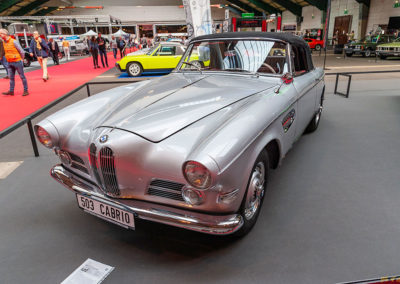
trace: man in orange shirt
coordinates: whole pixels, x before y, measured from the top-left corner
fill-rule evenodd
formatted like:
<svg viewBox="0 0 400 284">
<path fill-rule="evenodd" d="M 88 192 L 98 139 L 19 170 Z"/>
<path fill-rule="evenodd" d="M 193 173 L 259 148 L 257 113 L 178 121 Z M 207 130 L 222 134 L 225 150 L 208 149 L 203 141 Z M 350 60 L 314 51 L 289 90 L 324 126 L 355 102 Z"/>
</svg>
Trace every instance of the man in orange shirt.
<svg viewBox="0 0 400 284">
<path fill-rule="evenodd" d="M 23 96 L 29 95 L 27 81 L 23 69 L 24 68 L 23 64 L 23 60 L 25 53 L 19 43 L 14 39 L 9 36 L 8 31 L 4 29 L 0 29 L 0 37 L 3 39 L 4 43 L 3 43 L 5 54 L 6 59 L 9 64 L 10 90 L 1 94 L 6 95 L 14 96 L 15 78 L 15 72 L 17 71 L 23 83 L 24 89 Z"/>
</svg>

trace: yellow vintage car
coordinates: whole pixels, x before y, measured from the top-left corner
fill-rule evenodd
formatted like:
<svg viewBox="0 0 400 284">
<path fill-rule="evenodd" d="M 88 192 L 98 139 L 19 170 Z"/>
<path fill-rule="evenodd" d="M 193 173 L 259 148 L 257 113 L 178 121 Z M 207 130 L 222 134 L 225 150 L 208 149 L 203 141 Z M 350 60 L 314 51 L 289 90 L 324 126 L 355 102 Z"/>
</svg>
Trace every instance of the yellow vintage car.
<svg viewBox="0 0 400 284">
<path fill-rule="evenodd" d="M 116 63 L 117 68 L 122 72 L 127 72 L 131 76 L 136 77 L 142 75 L 142 73 L 169 73 L 176 67 L 185 51 L 186 47 L 182 44 L 177 42 L 162 42 L 147 50 L 149 51 L 142 53 L 137 53 L 129 54 Z"/>
</svg>

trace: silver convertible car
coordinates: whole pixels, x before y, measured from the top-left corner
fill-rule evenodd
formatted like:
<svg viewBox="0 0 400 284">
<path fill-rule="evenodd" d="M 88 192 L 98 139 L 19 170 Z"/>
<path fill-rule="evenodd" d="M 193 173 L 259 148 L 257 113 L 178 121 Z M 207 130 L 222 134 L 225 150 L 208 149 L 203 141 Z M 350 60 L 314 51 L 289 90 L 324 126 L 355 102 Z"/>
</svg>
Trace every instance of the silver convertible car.
<svg viewBox="0 0 400 284">
<path fill-rule="evenodd" d="M 176 69 L 168 76 L 130 84 L 103 92 L 69 106 L 46 118 L 35 126 L 36 135 L 43 145 L 54 150 L 61 163 L 52 167 L 50 176 L 75 193 L 78 206 L 88 213 L 127 228 L 135 228 L 135 220 L 143 219 L 210 234 L 221 235 L 234 234 L 241 236 L 249 232 L 259 216 L 270 170 L 276 168 L 297 139 L 305 132 L 311 132 L 317 129 L 320 120 L 324 96 L 324 74 L 322 70 L 314 67 L 307 43 L 298 37 L 281 33 L 249 32 L 216 34 L 198 37 L 191 40 L 186 51 Z"/>
</svg>

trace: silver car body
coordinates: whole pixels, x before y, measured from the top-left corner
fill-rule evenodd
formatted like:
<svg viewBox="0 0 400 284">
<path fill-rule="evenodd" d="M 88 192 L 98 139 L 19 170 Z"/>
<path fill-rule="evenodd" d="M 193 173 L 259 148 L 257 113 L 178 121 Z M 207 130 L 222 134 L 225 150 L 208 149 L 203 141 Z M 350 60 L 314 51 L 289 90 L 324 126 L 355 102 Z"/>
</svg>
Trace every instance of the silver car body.
<svg viewBox="0 0 400 284">
<path fill-rule="evenodd" d="M 229 234 L 238 230 L 243 224 L 243 218 L 238 212 L 244 197 L 254 163 L 259 154 L 270 142 L 277 146 L 277 157 L 270 163 L 273 167 L 277 166 L 319 110 L 324 87 L 324 74 L 321 69 L 315 68 L 299 76 L 295 76 L 292 82 L 285 84 L 280 76 L 259 76 L 255 74 L 245 74 L 222 72 L 174 72 L 167 76 L 131 84 L 103 92 L 67 107 L 36 124 L 46 130 L 55 142 L 54 150 L 68 153 L 72 161 L 54 166 L 50 172 L 53 177 L 72 191 L 132 213 L 135 217 L 211 234 Z M 212 177 L 212 186 L 201 192 L 202 202 L 197 205 L 190 204 L 181 197 L 182 191 L 191 187 L 182 173 L 182 167 L 186 161 L 198 161 L 208 168 Z M 100 163 L 94 167 L 90 155 L 99 160 L 100 149 L 111 149 L 113 158 L 114 181 L 106 177 L 106 165 Z M 290 119 L 290 125 L 285 124 Z"/>
</svg>

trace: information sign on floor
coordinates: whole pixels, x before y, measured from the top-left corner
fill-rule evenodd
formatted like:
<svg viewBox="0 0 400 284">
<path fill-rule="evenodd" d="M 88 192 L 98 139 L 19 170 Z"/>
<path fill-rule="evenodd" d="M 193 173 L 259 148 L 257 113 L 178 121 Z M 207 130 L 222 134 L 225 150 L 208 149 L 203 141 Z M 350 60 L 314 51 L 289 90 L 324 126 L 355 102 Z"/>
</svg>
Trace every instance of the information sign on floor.
<svg viewBox="0 0 400 284">
<path fill-rule="evenodd" d="M 112 271 L 114 267 L 109 266 L 88 258 L 85 262 L 81 265 L 60 284 L 79 284 L 83 283 L 88 284 L 98 284 L 102 282 Z"/>
</svg>

